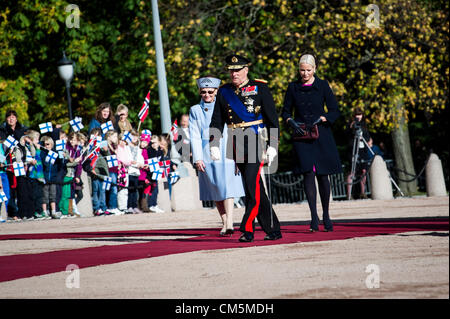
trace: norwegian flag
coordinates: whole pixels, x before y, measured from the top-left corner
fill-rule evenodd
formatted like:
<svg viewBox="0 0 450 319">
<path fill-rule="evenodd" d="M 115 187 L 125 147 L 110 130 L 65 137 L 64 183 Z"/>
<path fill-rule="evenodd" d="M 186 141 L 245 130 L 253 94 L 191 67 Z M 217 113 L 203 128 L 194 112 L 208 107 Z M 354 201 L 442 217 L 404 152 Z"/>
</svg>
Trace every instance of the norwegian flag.
<svg viewBox="0 0 450 319">
<path fill-rule="evenodd" d="M 162 177 L 168 177 L 170 172 L 170 165 L 171 161 L 169 160 L 165 160 L 167 161 L 161 161 L 160 160 L 159 165 L 162 170 Z"/>
<path fill-rule="evenodd" d="M 98 144 L 98 140 L 94 135 L 90 140 L 87 146 L 87 148 L 88 152 L 92 151 L 97 145 Z"/>
<path fill-rule="evenodd" d="M 98 152 L 95 149 L 91 154 L 90 153 L 88 157 L 91 161 L 90 166 L 94 169 L 99 156 Z"/>
<path fill-rule="evenodd" d="M 83 162 L 89 159 L 90 160 L 91 160 L 90 166 L 93 168 L 94 168 L 97 160 L 99 156 L 100 147 L 95 147 L 91 153 L 89 153 Z"/>
<path fill-rule="evenodd" d="M 141 122 L 143 122 L 147 116 L 148 114 L 149 109 L 150 91 L 148 92 L 143 104 L 139 113 L 138 116 Z"/>
<path fill-rule="evenodd" d="M 174 141 L 178 140 L 178 128 L 177 121 L 176 119 L 171 128 L 172 137 Z"/>
</svg>

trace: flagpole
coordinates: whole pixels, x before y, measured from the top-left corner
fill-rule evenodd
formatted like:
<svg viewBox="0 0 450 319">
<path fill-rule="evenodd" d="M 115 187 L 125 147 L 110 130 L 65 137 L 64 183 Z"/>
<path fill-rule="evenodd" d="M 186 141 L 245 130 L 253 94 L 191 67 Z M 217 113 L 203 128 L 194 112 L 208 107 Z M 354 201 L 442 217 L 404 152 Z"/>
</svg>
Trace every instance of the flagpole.
<svg viewBox="0 0 450 319">
<path fill-rule="evenodd" d="M 152 0 L 152 5 L 153 27 L 155 44 L 156 58 L 159 98 L 160 104 L 161 126 L 162 134 L 169 133 L 171 126 L 171 119 L 170 106 L 169 102 L 167 85 L 166 80 L 166 75 L 163 50 L 160 27 L 160 22 L 159 15 L 158 4 L 157 0 Z"/>
</svg>

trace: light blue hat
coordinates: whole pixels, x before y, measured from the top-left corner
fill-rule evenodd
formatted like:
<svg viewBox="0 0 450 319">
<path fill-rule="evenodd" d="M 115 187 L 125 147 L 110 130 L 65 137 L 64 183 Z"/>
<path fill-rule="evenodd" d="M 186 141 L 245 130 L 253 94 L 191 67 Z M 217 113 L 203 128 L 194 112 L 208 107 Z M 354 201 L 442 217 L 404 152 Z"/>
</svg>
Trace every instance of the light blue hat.
<svg viewBox="0 0 450 319">
<path fill-rule="evenodd" d="M 204 78 L 199 78 L 197 81 L 197 85 L 199 89 L 206 88 L 218 88 L 220 85 L 221 80 L 213 77 L 202 77 Z"/>
</svg>

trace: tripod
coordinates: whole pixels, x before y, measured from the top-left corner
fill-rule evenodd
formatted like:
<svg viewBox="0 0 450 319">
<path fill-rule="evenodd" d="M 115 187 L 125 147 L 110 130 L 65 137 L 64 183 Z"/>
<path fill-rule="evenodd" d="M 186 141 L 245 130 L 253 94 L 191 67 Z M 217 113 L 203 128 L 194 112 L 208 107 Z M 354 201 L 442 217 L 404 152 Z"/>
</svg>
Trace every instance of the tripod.
<svg viewBox="0 0 450 319">
<path fill-rule="evenodd" d="M 347 198 L 349 200 L 351 199 L 352 189 L 354 182 L 357 163 L 358 165 L 359 155 L 360 144 L 362 141 L 374 157 L 375 154 L 372 149 L 368 144 L 364 137 L 363 138 L 363 133 L 361 127 L 358 127 L 355 133 L 353 143 L 352 158 L 352 162 L 351 173 L 352 181 L 350 184 L 349 190 Z M 393 179 L 389 172 L 389 177 L 391 181 L 402 196 L 404 196 L 403 192 L 401 190 Z"/>
</svg>

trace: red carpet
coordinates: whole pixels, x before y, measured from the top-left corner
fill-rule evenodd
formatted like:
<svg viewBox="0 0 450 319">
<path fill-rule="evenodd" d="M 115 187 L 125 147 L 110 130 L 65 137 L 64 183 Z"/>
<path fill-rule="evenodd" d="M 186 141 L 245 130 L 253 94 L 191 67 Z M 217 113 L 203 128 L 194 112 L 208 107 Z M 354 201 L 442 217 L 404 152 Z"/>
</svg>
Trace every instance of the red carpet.
<svg viewBox="0 0 450 319">
<path fill-rule="evenodd" d="M 310 233 L 307 225 L 294 225 L 282 226 L 283 239 L 275 241 L 263 241 L 264 234 L 258 227 L 255 236 L 255 241 L 251 243 L 238 243 L 239 231 L 231 238 L 218 237 L 218 229 L 143 230 L 95 232 L 71 233 L 17 234 L 7 235 L 0 235 L 0 241 L 6 241 L 2 244 L 8 244 L 8 240 L 68 239 L 96 238 L 110 237 L 177 236 L 196 236 L 191 238 L 187 238 L 153 241 L 142 243 L 125 244 L 55 251 L 33 254 L 22 254 L 6 256 L 0 256 L 0 282 L 64 271 L 69 264 L 76 264 L 80 268 L 90 267 L 120 262 L 202 250 L 211 250 L 296 243 L 301 242 L 336 240 L 399 233 L 413 231 L 449 231 L 449 218 L 440 218 L 431 220 L 360 222 L 334 223 L 334 232 L 327 233 L 323 232 Z"/>
</svg>

